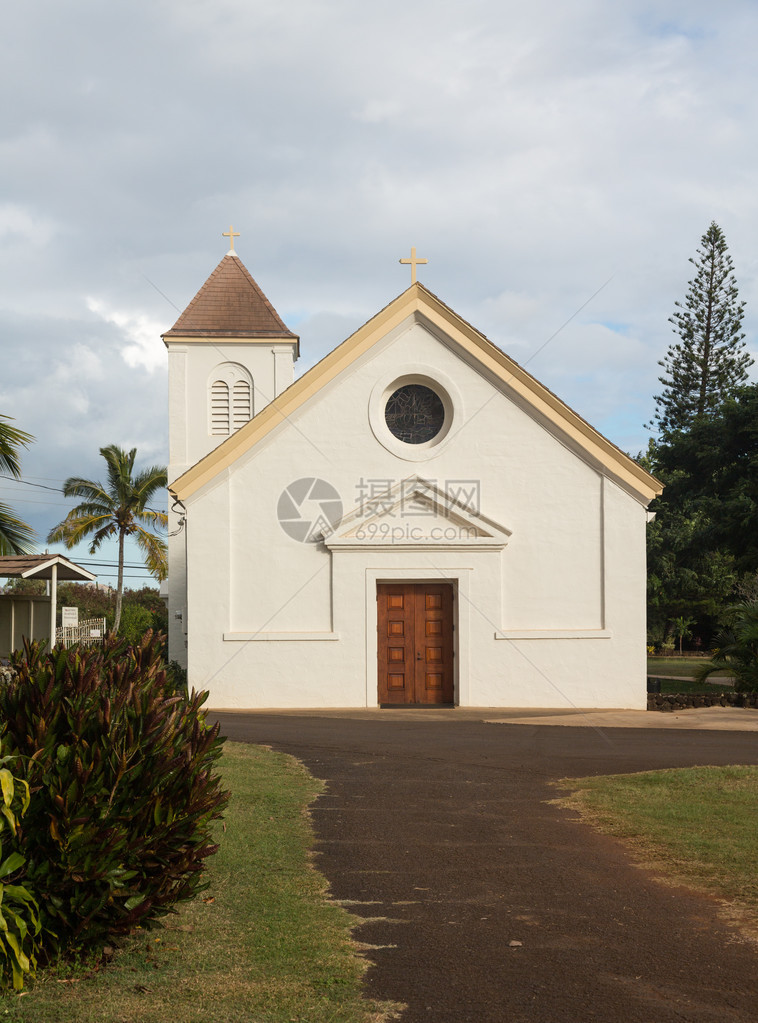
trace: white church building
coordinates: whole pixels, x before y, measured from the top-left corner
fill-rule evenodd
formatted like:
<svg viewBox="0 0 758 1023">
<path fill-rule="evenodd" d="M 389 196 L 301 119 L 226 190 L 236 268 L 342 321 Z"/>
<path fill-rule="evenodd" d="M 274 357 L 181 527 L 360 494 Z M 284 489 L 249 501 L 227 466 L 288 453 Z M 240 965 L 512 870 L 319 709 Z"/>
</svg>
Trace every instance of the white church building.
<svg viewBox="0 0 758 1023">
<path fill-rule="evenodd" d="M 662 485 L 415 279 L 415 250 L 411 286 L 297 380 L 293 377 L 300 346 L 233 250 L 224 257 L 164 339 L 169 355 L 171 537 L 169 541 L 170 657 L 187 666 L 190 686 L 209 690 L 212 708 L 290 708 L 408 706 L 642 708 L 646 705 L 645 530 L 648 504 Z"/>
</svg>

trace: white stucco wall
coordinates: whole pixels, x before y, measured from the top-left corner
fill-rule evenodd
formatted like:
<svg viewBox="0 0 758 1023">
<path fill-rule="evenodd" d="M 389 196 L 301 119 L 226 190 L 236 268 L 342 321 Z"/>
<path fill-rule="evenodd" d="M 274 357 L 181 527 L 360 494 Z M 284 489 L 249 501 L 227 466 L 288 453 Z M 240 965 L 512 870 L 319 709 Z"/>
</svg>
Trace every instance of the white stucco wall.
<svg viewBox="0 0 758 1023">
<path fill-rule="evenodd" d="M 252 411 L 255 415 L 293 382 L 297 342 L 259 341 L 242 341 L 226 342 L 222 339 L 203 341 L 167 341 L 169 368 L 169 457 L 168 478 L 170 484 L 192 465 L 223 442 L 226 437 L 212 434 L 210 420 L 210 387 L 215 379 L 245 379 L 252 383 Z M 187 618 L 186 537 L 181 528 L 183 513 L 181 508 L 169 508 L 169 555 L 170 573 L 167 586 L 169 621 L 169 658 L 187 666 Z"/>
<path fill-rule="evenodd" d="M 170 461 L 179 474 L 216 447 L 225 438 L 212 435 L 209 428 L 209 387 L 214 379 L 222 377 L 227 366 L 243 366 L 253 381 L 253 414 L 257 413 L 293 382 L 296 343 L 244 342 L 225 343 L 222 338 L 214 341 L 168 342 L 169 374 L 169 437 Z"/>
<path fill-rule="evenodd" d="M 570 447 L 419 322 L 403 324 L 213 482 L 187 500 L 187 636 L 191 685 L 209 689 L 212 707 L 376 706 L 376 582 L 391 579 L 452 580 L 457 590 L 456 702 L 474 706 L 571 706 L 640 707 L 645 706 L 645 509 Z M 331 552 L 321 544 L 303 544 L 286 535 L 276 518 L 281 491 L 298 478 L 320 477 L 337 489 L 347 512 L 359 503 L 366 480 L 397 482 L 416 474 L 453 490 L 462 481 L 479 481 L 480 512 L 513 534 L 503 550 L 454 549 L 412 550 L 390 542 L 379 548 Z M 421 372 L 445 385 L 453 396 L 452 429 L 439 447 L 401 457 L 402 445 L 384 445 L 369 413 L 378 383 Z"/>
</svg>

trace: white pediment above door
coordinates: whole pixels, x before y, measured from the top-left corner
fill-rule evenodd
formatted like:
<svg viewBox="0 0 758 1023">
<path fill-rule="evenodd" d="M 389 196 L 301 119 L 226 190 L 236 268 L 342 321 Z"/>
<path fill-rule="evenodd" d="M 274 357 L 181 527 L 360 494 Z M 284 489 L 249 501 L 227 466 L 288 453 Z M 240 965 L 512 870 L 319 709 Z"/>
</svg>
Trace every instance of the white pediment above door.
<svg viewBox="0 0 758 1023">
<path fill-rule="evenodd" d="M 335 552 L 378 549 L 385 550 L 502 550 L 510 539 L 511 531 L 483 515 L 468 503 L 435 484 L 415 475 L 396 484 L 382 493 L 372 496 L 343 518 L 341 524 L 324 542 L 326 547 Z"/>
</svg>

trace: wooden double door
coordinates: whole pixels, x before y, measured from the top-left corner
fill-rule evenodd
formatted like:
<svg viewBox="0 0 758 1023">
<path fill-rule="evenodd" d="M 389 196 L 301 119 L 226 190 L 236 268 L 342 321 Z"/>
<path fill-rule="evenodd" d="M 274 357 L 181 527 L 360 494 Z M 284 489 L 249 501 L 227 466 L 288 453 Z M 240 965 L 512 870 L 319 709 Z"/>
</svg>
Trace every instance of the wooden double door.
<svg viewBox="0 0 758 1023">
<path fill-rule="evenodd" d="M 377 585 L 378 616 L 378 700 L 379 704 L 414 705 L 454 704 L 454 595 L 452 583 L 394 583 Z"/>
</svg>

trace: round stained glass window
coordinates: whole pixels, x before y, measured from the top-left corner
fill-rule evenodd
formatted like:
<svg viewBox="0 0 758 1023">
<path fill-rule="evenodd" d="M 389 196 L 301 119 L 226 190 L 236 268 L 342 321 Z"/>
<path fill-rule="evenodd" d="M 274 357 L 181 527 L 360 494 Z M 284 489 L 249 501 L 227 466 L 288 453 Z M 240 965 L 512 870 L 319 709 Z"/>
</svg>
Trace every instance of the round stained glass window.
<svg viewBox="0 0 758 1023">
<path fill-rule="evenodd" d="M 406 384 L 393 392 L 387 401 L 385 408 L 385 418 L 387 427 L 396 438 L 408 444 L 423 444 L 433 439 L 442 429 L 445 417 L 444 405 L 439 396 L 429 387 L 419 384 Z"/>
</svg>

